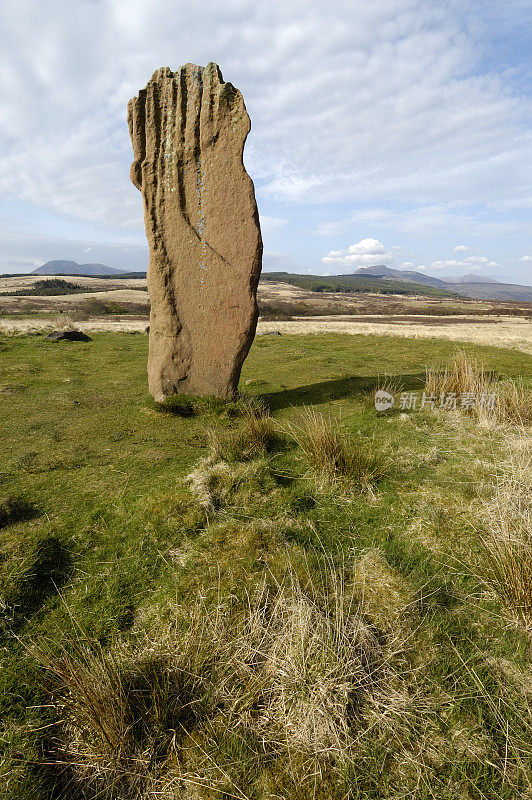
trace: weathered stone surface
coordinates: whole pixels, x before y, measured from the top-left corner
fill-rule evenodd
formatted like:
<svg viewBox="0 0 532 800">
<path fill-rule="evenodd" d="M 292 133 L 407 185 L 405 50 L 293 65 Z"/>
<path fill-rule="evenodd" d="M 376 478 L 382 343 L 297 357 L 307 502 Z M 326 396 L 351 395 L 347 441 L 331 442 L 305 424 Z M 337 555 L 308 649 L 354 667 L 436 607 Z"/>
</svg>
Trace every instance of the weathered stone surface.
<svg viewBox="0 0 532 800">
<path fill-rule="evenodd" d="M 156 71 L 144 89 L 128 103 L 128 121 L 134 156 L 130 178 L 143 195 L 145 227 L 149 246 L 148 286 L 151 303 L 148 370 L 150 392 L 158 402 L 175 393 L 232 396 L 236 390 L 242 365 L 255 334 L 257 315 L 256 290 L 261 268 L 262 244 L 253 184 L 243 165 L 243 148 L 251 125 L 241 93 L 229 83 L 224 83 L 218 66 L 210 62 L 205 68 L 187 64 L 174 73 L 166 67 Z"/>
</svg>

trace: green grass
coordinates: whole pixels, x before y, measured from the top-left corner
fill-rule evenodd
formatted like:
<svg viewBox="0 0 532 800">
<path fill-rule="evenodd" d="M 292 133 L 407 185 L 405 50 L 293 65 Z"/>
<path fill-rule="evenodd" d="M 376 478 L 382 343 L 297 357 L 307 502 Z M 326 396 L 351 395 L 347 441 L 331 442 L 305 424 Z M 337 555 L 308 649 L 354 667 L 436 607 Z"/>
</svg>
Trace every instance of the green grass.
<svg viewBox="0 0 532 800">
<path fill-rule="evenodd" d="M 526 625 L 479 574 L 485 561 L 486 515 L 502 466 L 524 435 L 516 427 L 480 426 L 471 416 L 431 411 L 375 413 L 371 392 L 390 375 L 405 390 L 422 391 L 426 368 L 443 369 L 457 348 L 444 341 L 328 335 L 257 338 L 244 365 L 240 388 L 254 403 L 229 404 L 178 398 L 161 413 L 146 393 L 147 339 L 123 334 L 94 334 L 92 342 L 51 346 L 38 336 L 1 338 L 0 565 L 0 784 L 4 798 L 148 797 L 151 789 L 163 797 L 315 798 L 521 798 L 530 793 L 530 651 Z M 318 481 L 300 446 L 284 433 L 310 410 L 337 422 L 344 438 L 370 457 L 382 453 L 387 465 L 377 484 L 362 488 L 346 474 L 339 483 Z M 530 376 L 530 358 L 520 352 L 473 346 L 464 348 L 498 376 Z M 117 712 L 109 718 L 92 714 L 96 702 Z M 102 722 L 117 740 L 110 750 L 101 734 Z M 354 654 L 345 644 L 356 630 Z M 271 409 L 271 421 L 257 400 Z"/>
</svg>

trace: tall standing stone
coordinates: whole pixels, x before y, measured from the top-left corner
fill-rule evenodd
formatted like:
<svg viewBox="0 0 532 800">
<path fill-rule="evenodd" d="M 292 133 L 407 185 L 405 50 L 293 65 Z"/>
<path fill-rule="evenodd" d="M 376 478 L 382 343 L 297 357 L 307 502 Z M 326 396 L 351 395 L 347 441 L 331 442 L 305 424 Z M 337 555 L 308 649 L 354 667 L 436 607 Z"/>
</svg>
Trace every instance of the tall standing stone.
<svg viewBox="0 0 532 800">
<path fill-rule="evenodd" d="M 243 166 L 243 148 L 251 125 L 241 93 L 223 79 L 217 64 L 209 63 L 205 68 L 187 64 L 174 73 L 168 67 L 157 70 L 147 84 L 128 104 L 128 122 L 134 154 L 130 178 L 143 195 L 145 227 L 149 246 L 148 288 L 151 302 L 148 372 L 150 392 L 157 401 L 176 393 L 230 397 L 236 392 L 242 364 L 254 338 L 257 316 L 256 290 L 261 269 L 262 243 L 253 183 Z"/>
</svg>

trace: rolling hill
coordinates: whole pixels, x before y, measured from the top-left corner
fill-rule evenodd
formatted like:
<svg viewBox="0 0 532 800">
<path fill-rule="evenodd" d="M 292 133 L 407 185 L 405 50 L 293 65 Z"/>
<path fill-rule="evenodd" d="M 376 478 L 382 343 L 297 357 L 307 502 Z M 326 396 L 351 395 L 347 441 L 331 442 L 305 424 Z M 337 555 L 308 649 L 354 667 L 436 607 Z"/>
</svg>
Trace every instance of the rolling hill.
<svg viewBox="0 0 532 800">
<path fill-rule="evenodd" d="M 368 293 L 418 296 L 451 297 L 461 296 L 472 299 L 484 300 L 498 300 L 520 302 L 532 302 L 532 287 L 507 283 L 501 283 L 492 278 L 487 278 L 471 273 L 459 279 L 444 280 L 412 270 L 400 270 L 381 265 L 360 268 L 351 274 L 326 276 L 280 272 L 261 273 L 261 282 L 281 281 L 310 291 L 321 292 Z M 79 264 L 68 260 L 52 260 L 33 271 L 33 275 L 53 275 L 124 278 L 144 278 L 147 274 L 143 271 L 134 272 L 94 263 Z"/>
<path fill-rule="evenodd" d="M 532 302 L 532 287 L 517 284 L 501 283 L 493 279 L 470 274 L 453 281 L 446 281 L 414 271 L 392 269 L 382 265 L 362 268 L 351 274 L 328 276 L 305 275 L 282 272 L 262 273 L 261 281 L 282 281 L 311 291 L 354 292 L 371 292 L 383 294 L 464 297 L 471 299 L 522 302 Z"/>
<path fill-rule="evenodd" d="M 108 276 L 106 275 L 118 276 L 123 275 L 125 271 L 123 270 L 107 266 L 102 264 L 92 263 L 78 264 L 77 262 L 66 260 L 52 260 L 35 269 L 32 274 L 43 275 L 70 275 L 95 276 Z"/>
<path fill-rule="evenodd" d="M 372 277 L 388 280 L 397 280 L 403 282 L 420 284 L 448 290 L 448 282 L 413 270 L 400 270 L 387 267 L 383 265 L 377 265 L 364 268 L 359 268 L 353 275 Z"/>
<path fill-rule="evenodd" d="M 368 274 L 359 274 L 327 276 L 303 275 L 284 272 L 262 273 L 261 281 L 281 281 L 310 291 L 323 292 L 367 293 L 408 295 L 445 297 L 456 296 L 456 292 L 447 284 L 443 284 L 442 288 L 411 280 L 399 280 L 379 277 Z"/>
</svg>

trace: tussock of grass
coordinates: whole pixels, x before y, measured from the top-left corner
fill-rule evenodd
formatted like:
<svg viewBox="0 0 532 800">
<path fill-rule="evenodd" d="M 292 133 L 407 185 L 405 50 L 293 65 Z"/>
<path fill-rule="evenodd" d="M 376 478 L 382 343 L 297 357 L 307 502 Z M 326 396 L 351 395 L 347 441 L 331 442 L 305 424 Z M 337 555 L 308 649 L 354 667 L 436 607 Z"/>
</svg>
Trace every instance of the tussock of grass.
<svg viewBox="0 0 532 800">
<path fill-rule="evenodd" d="M 271 452 L 279 446 L 281 438 L 277 427 L 266 409 L 250 406 L 243 412 L 243 424 L 236 429 L 228 431 L 218 426 L 208 429 L 208 439 L 212 457 L 230 462 L 246 461 Z"/>
<path fill-rule="evenodd" d="M 452 362 L 443 371 L 428 369 L 426 375 L 425 392 L 439 396 L 443 391 L 447 394 L 452 393 L 458 396 L 463 393 L 483 393 L 492 385 L 492 377 L 478 361 L 470 356 L 466 351 L 459 351 Z"/>
<path fill-rule="evenodd" d="M 399 395 L 403 390 L 403 385 L 400 379 L 392 375 L 388 375 L 379 375 L 376 383 L 374 392 L 372 394 L 376 391 L 383 391 L 393 395 Z"/>
<path fill-rule="evenodd" d="M 268 603 L 251 604 L 249 617 L 246 623 L 244 644 L 248 663 L 250 653 L 258 653 L 262 661 L 259 677 L 261 683 L 260 718 L 254 722 L 272 744 L 323 758 L 348 759 L 352 741 L 352 729 L 357 727 L 357 715 L 366 695 L 379 681 L 379 663 L 382 667 L 383 650 L 378 631 L 369 626 L 353 598 L 336 573 L 324 570 L 328 590 L 324 599 L 313 584 L 303 590 L 298 580 L 291 573 L 288 593 L 279 590 Z M 252 662 L 250 678 L 256 670 Z"/>
<path fill-rule="evenodd" d="M 515 380 L 507 378 L 500 382 L 497 388 L 497 410 L 499 419 L 514 424 L 520 425 L 532 422 L 532 389 L 526 385 L 522 377 Z"/>
<path fill-rule="evenodd" d="M 487 533 L 480 537 L 484 552 L 484 577 L 488 584 L 501 598 L 505 606 L 521 617 L 527 624 L 532 625 L 532 449 L 529 445 L 515 453 L 497 480 L 494 496 L 484 507 L 484 516 Z"/>
<path fill-rule="evenodd" d="M 443 370 L 427 369 L 424 391 L 427 396 L 433 396 L 438 403 L 443 396 L 454 395 L 458 402 L 458 408 L 462 407 L 459 402 L 462 395 L 470 395 L 474 400 L 466 410 L 475 416 L 479 421 L 524 424 L 532 421 L 532 389 L 526 385 L 522 378 L 515 380 L 509 378 L 499 381 L 477 360 L 473 358 L 465 351 L 459 351 L 452 362 Z M 490 396 L 495 398 L 493 404 L 489 400 Z"/>
<path fill-rule="evenodd" d="M 0 498 L 0 529 L 6 526 L 17 522 L 31 519 L 37 515 L 38 511 L 34 503 L 21 496 L 15 495 Z"/>
<path fill-rule="evenodd" d="M 45 673 L 45 682 L 58 720 L 47 746 L 49 763 L 69 775 L 69 791 L 85 796 L 130 800 L 154 796 L 173 797 L 179 786 L 215 789 L 221 785 L 234 796 L 248 796 L 239 790 L 238 794 L 220 763 L 212 763 L 208 774 L 198 766 L 204 762 L 203 737 L 214 737 L 210 751 L 229 748 L 235 734 L 253 743 L 256 756 L 268 754 L 267 761 L 288 764 L 294 754 L 300 753 L 332 768 L 339 778 L 353 754 L 354 734 L 365 724 L 362 709 L 389 669 L 381 635 L 367 623 L 342 579 L 325 564 L 320 585 L 306 582 L 305 589 L 291 569 L 282 583 L 269 584 L 264 579 L 243 605 L 235 608 L 221 601 L 209 605 L 201 595 L 185 608 L 174 608 L 173 622 L 140 633 L 135 646 L 106 649 L 82 636 L 53 646 L 35 645 L 32 652 Z"/>
<path fill-rule="evenodd" d="M 269 465 L 266 459 L 256 459 L 243 463 L 229 463 L 223 460 L 217 460 L 209 457 L 200 461 L 195 468 L 185 479 L 190 489 L 202 507 L 207 511 L 219 509 L 229 502 L 238 490 L 243 489 L 260 492 L 264 490 L 270 481 Z"/>
<path fill-rule="evenodd" d="M 200 461 L 185 480 L 193 494 L 206 511 L 212 511 L 220 508 L 228 502 L 240 488 L 260 494 L 267 490 L 267 485 L 271 488 L 272 479 L 269 467 L 269 453 L 279 445 L 281 438 L 273 420 L 265 409 L 252 405 L 248 405 L 240 410 L 244 418 L 237 428 L 226 428 L 216 425 L 207 429 L 207 437 L 209 448 L 209 455 Z"/>
<path fill-rule="evenodd" d="M 367 487 L 375 483 L 386 474 L 388 464 L 385 457 L 380 453 L 376 452 L 372 445 L 367 442 L 357 442 L 341 427 L 329 417 L 309 408 L 301 413 L 297 423 L 286 422 L 283 429 L 299 446 L 306 457 L 313 472 L 322 480 L 329 483 L 343 478 L 363 488 Z"/>
<path fill-rule="evenodd" d="M 78 327 L 71 314 L 62 313 L 54 317 L 53 322 L 53 326 L 55 330 L 78 330 Z"/>
<path fill-rule="evenodd" d="M 39 645 L 32 649 L 33 655 L 45 671 L 45 685 L 53 701 L 59 723 L 47 746 L 49 764 L 59 772 L 67 772 L 69 789 L 75 796 L 132 799 L 152 797 L 151 792 L 162 789 L 160 781 L 184 736 L 193 726 L 216 708 L 223 685 L 216 682 L 214 676 L 225 661 L 224 652 L 226 641 L 221 635 L 221 617 L 215 613 L 208 615 L 201 604 L 190 607 L 189 622 L 187 629 L 158 630 L 156 640 L 146 636 L 133 652 L 119 649 L 107 650 L 84 636 L 51 646 Z"/>
</svg>

